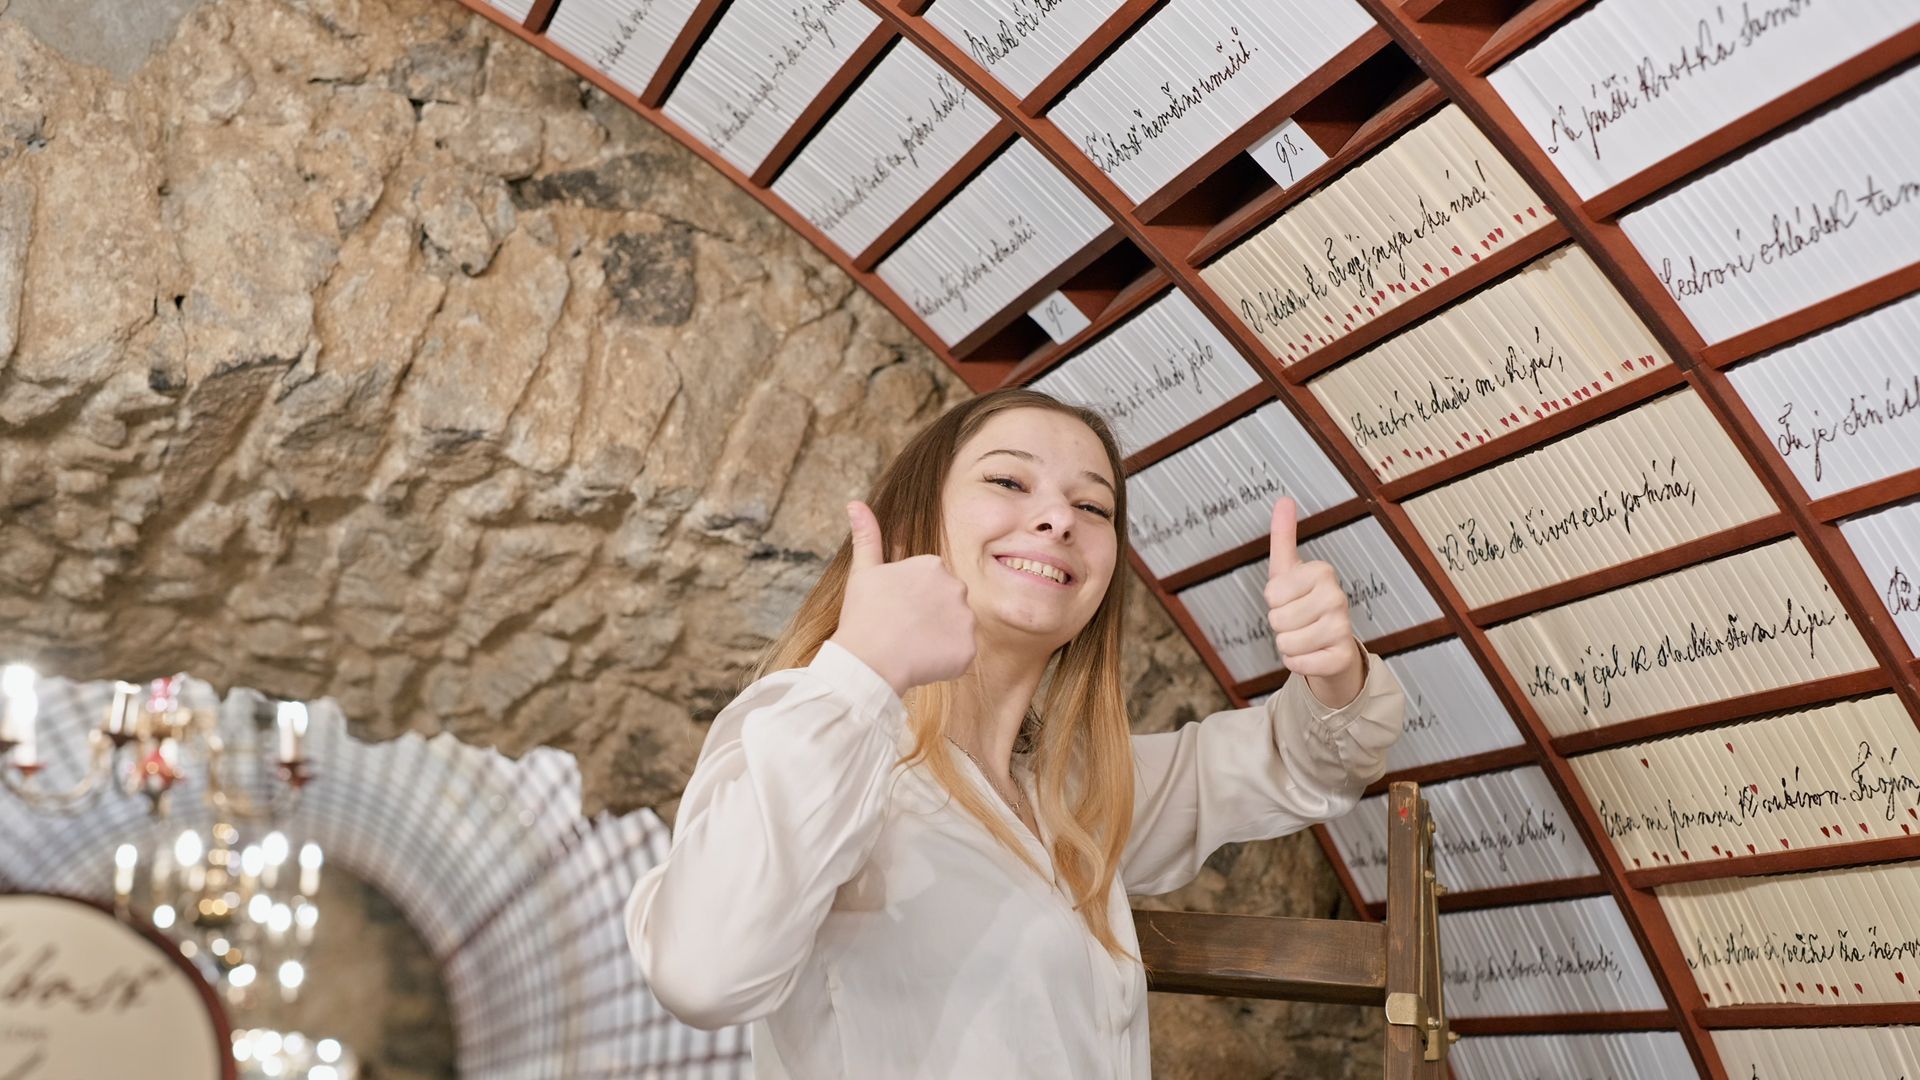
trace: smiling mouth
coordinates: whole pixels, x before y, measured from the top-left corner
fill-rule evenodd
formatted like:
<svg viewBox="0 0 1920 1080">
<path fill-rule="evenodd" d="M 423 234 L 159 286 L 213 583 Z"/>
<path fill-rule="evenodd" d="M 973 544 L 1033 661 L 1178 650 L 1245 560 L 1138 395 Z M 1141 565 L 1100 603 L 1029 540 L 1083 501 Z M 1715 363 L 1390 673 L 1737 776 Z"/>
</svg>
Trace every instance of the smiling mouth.
<svg viewBox="0 0 1920 1080">
<path fill-rule="evenodd" d="M 1007 557 L 997 557 L 997 561 L 1010 569 L 1058 584 L 1065 585 L 1073 580 L 1072 575 L 1061 569 L 1044 563 L 1026 559 Z"/>
</svg>

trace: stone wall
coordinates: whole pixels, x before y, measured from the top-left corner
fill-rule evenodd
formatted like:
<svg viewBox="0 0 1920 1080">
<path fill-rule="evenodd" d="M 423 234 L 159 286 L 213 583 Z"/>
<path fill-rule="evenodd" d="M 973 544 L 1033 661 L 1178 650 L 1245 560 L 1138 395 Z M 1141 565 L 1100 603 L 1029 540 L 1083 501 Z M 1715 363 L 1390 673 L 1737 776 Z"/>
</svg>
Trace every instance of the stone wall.
<svg viewBox="0 0 1920 1080">
<path fill-rule="evenodd" d="M 550 61 L 447 0 L 216 0 L 188 10 L 173 37 L 124 77 L 68 59 L 16 19 L 0 17 L 0 652 L 76 678 L 179 671 L 287 697 L 335 696 L 365 738 L 441 730 L 512 753 L 547 743 L 580 756 L 590 810 L 656 806 L 668 817 L 710 721 L 842 537 L 842 502 L 861 493 L 907 435 L 966 392 L 941 364 L 825 258 L 693 156 Z M 1298 1058 L 1325 1076 L 1348 1054 L 1354 1015 L 1160 1002 L 1157 1057 L 1221 1065 L 1162 1075 L 1263 1075 Z M 1224 853 L 1178 904 L 1328 914 L 1338 890 L 1309 838 Z M 1129 672 L 1143 728 L 1163 728 L 1225 704 L 1190 648 L 1151 601 L 1135 603 Z"/>
</svg>

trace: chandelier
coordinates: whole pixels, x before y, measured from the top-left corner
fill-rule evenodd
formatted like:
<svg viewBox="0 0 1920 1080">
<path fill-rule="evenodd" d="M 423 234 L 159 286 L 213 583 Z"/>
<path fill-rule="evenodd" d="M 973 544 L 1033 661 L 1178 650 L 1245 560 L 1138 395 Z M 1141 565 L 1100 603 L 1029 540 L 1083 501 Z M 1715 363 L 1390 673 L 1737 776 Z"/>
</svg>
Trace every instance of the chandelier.
<svg viewBox="0 0 1920 1080">
<path fill-rule="evenodd" d="M 317 844 L 307 843 L 299 851 L 297 872 L 288 864 L 291 853 L 286 836 L 274 828 L 257 843 L 241 847 L 238 821 L 271 823 L 289 810 L 311 775 L 302 752 L 309 718 L 302 702 L 279 702 L 275 715 L 274 772 L 282 782 L 265 798 L 252 797 L 227 782 L 226 751 L 215 710 L 190 708 L 183 703 L 184 674 L 157 679 L 145 686 L 119 681 L 98 727 L 88 732 L 89 755 L 81 778 L 63 790 L 46 787 L 39 744 L 38 679 L 30 667 L 16 663 L 0 670 L 0 776 L 8 789 L 35 808 L 74 812 L 105 786 L 145 798 L 156 825 L 147 857 L 134 842 L 120 844 L 113 855 L 116 911 L 141 917 L 177 938 L 185 955 L 199 963 L 232 1005 L 245 1005 L 277 983 L 282 999 L 291 1003 L 304 979 L 305 956 L 319 913 L 315 902 L 323 856 Z M 193 828 L 165 837 L 156 823 L 167 818 L 170 797 L 197 761 L 204 769 L 206 801 L 214 819 L 205 839 Z M 136 888 L 136 876 L 144 860 L 147 879 Z"/>
<path fill-rule="evenodd" d="M 115 910 L 145 919 L 177 940 L 183 954 L 200 965 L 231 1006 L 241 1010 L 267 1004 L 277 987 L 280 1002 L 294 1003 L 305 980 L 307 954 L 320 915 L 316 901 L 324 855 L 312 841 L 300 846 L 296 865 L 287 837 L 275 829 L 257 843 L 238 848 L 239 830 L 229 822 L 215 822 L 204 841 L 197 830 L 185 829 L 170 839 L 157 835 L 141 881 L 139 846 L 123 842 L 115 851 Z"/>
<path fill-rule="evenodd" d="M 177 673 L 142 686 L 120 680 L 98 727 L 88 733 L 89 755 L 81 778 L 64 789 L 48 789 L 43 778 L 44 760 L 39 749 L 37 675 L 25 664 L 11 664 L 0 675 L 0 783 L 36 809 L 70 811 L 82 807 L 95 792 L 110 785 L 128 795 L 145 796 L 152 816 L 164 817 L 168 797 L 183 777 L 187 761 L 204 761 L 208 798 L 217 816 L 270 817 L 288 809 L 311 776 L 302 752 L 308 721 L 306 707 L 300 702 L 280 702 L 277 711 L 273 772 L 282 781 L 265 801 L 256 801 L 228 787 L 222 771 L 226 753 L 215 710 L 187 708 L 180 700 L 186 677 Z"/>
</svg>

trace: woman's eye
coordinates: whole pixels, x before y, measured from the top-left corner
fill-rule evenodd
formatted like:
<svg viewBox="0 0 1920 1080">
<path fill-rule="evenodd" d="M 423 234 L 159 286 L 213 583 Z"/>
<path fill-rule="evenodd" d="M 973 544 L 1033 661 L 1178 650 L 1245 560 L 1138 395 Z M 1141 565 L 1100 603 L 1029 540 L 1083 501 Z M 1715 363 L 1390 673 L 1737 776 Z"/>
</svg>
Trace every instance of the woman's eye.
<svg viewBox="0 0 1920 1080">
<path fill-rule="evenodd" d="M 1005 487 L 1011 490 L 1023 491 L 1024 487 L 1016 480 L 1010 477 L 1002 476 L 991 476 L 986 478 L 988 482 Z"/>
<path fill-rule="evenodd" d="M 1104 519 L 1112 520 L 1113 512 L 1097 504 L 1081 504 L 1080 508 L 1093 513 Z"/>
</svg>

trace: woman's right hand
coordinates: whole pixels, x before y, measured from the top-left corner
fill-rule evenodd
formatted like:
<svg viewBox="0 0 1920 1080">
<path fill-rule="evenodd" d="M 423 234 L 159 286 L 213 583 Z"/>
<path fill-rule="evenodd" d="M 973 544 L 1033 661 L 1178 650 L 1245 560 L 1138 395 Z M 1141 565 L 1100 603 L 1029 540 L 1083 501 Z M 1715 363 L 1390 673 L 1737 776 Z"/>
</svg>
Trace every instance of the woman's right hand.
<svg viewBox="0 0 1920 1080">
<path fill-rule="evenodd" d="M 902 695 L 914 687 L 956 678 L 970 666 L 976 653 L 974 616 L 968 604 L 966 586 L 945 567 L 938 555 L 920 555 L 890 563 L 885 561 L 881 532 L 871 508 L 859 501 L 847 505 L 851 531 L 851 562 L 837 629 L 830 639 L 864 662 Z"/>
</svg>

